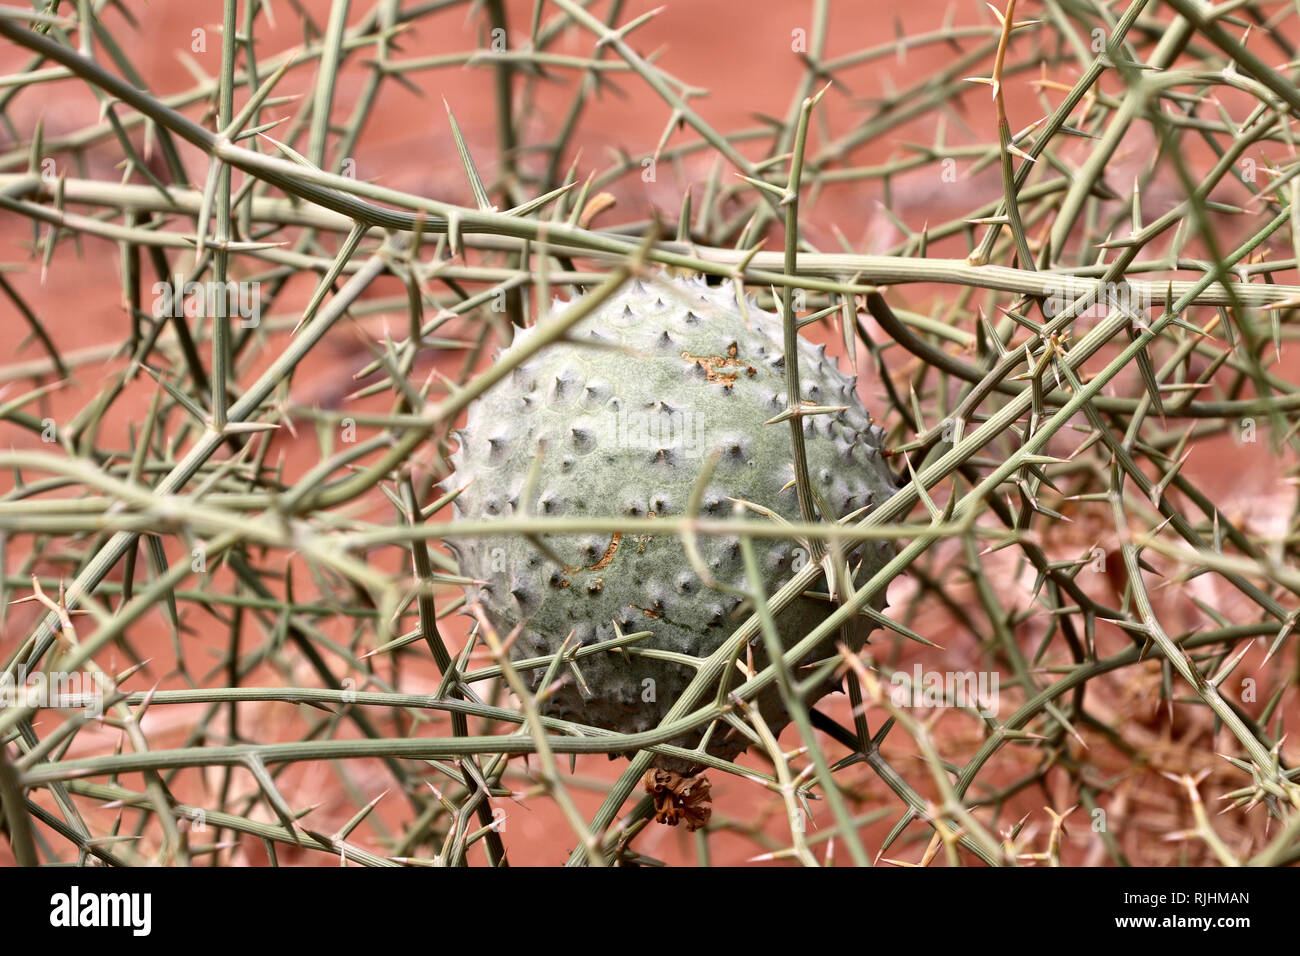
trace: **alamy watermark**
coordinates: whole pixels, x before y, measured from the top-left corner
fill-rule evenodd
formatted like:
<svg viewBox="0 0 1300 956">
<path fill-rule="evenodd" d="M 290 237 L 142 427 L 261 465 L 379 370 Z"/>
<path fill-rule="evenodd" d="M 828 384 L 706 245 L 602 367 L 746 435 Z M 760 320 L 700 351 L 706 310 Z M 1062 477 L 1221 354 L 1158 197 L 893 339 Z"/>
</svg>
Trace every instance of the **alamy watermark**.
<svg viewBox="0 0 1300 956">
<path fill-rule="evenodd" d="M 704 446 L 705 430 L 696 413 L 691 408 L 672 408 L 663 403 L 645 409 L 637 410 L 629 408 L 627 403 L 621 403 L 615 413 L 607 420 L 605 437 L 612 445 L 622 448 L 642 449 L 653 452 L 661 451 L 683 457 L 700 458 L 707 450 Z"/>
<path fill-rule="evenodd" d="M 1074 313 L 1076 320 L 1097 319 L 1106 317 L 1112 312 L 1120 312 L 1143 326 L 1150 322 L 1152 299 L 1149 284 L 1135 286 L 1127 282 L 1105 282 L 1089 284 L 1075 282 L 1068 285 L 1048 285 L 1048 293 L 1042 304 L 1043 313 L 1049 320 L 1077 304 L 1077 309 Z"/>
<path fill-rule="evenodd" d="M 156 318 L 204 317 L 223 316 L 241 319 L 242 328 L 254 328 L 260 324 L 260 281 L 246 282 L 231 280 L 224 282 L 186 282 L 178 274 L 173 281 L 162 281 L 153 283 L 151 290 L 155 297 L 152 303 L 152 315 Z"/>
<path fill-rule="evenodd" d="M 91 717 L 103 716 L 107 680 L 92 673 L 83 672 L 39 671 L 29 674 L 25 667 L 20 667 L 16 674 L 8 672 L 0 673 L 0 708 L 15 707 L 48 708 L 81 708 Z"/>
<path fill-rule="evenodd" d="M 84 891 L 74 883 L 67 892 L 56 893 L 51 896 L 49 922 L 54 928 L 128 928 L 135 937 L 149 936 L 151 932 L 152 895 L 148 892 L 106 892 Z"/>
<path fill-rule="evenodd" d="M 924 671 L 918 662 L 910 675 L 903 671 L 896 671 L 890 675 L 890 698 L 896 707 L 933 708 L 959 707 L 976 709 L 982 717 L 997 717 L 1000 707 L 999 672 L 978 671 L 952 672 Z"/>
</svg>

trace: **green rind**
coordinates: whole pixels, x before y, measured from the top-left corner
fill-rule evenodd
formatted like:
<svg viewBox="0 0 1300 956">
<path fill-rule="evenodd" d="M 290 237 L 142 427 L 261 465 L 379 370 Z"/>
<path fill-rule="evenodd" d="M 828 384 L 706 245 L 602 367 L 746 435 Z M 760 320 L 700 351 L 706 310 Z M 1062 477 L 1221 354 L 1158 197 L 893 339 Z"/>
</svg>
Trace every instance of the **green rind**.
<svg viewBox="0 0 1300 956">
<path fill-rule="evenodd" d="M 454 503 L 458 518 L 505 519 L 517 513 L 530 470 L 540 455 L 529 513 L 558 516 L 682 516 L 706 457 L 716 449 L 720 456 L 702 502 L 705 516 L 733 517 L 732 499 L 745 499 L 795 522 L 799 517 L 788 423 L 763 424 L 787 407 L 780 319 L 747 301 L 743 312 L 731 287 L 660 276 L 630 283 L 572 329 L 569 340 L 546 347 L 470 406 L 450 485 L 467 488 Z M 711 654 L 743 619 L 741 598 L 707 587 L 692 568 L 679 538 L 673 535 L 549 535 L 545 543 L 565 564 L 555 563 L 521 535 L 506 534 L 453 541 L 463 574 L 488 583 L 467 589 L 502 635 L 524 624 L 511 652 L 516 659 L 554 653 L 571 631 L 584 645 L 634 631 L 655 632 L 635 646 L 703 658 Z M 845 405 L 847 410 L 804 419 L 809 478 L 837 517 L 885 501 L 897 485 L 881 454 L 882 431 L 873 425 L 849 378 L 818 348 L 799 338 L 800 385 L 803 398 L 821 405 Z M 621 732 L 640 732 L 656 726 L 694 675 L 694 668 L 631 651 L 586 656 L 564 685 L 545 700 L 547 714 Z M 775 592 L 808 556 L 794 541 L 753 538 L 767 593 Z M 715 580 L 748 591 L 737 539 L 701 536 L 697 545 Z M 823 621 L 832 608 L 827 602 L 803 597 L 777 619 L 786 647 Z M 711 737 L 708 752 L 729 759 L 745 749 L 746 739 L 722 726 Z M 864 545 L 857 581 L 871 577 L 893 553 L 887 542 Z M 759 697 L 760 708 L 775 733 L 789 721 L 778 695 L 772 690 Z M 851 642 L 860 647 L 871 629 L 863 620 Z M 767 661 L 756 643 L 753 660 L 762 667 Z M 811 691 L 809 703 L 832 689 L 828 686 Z M 679 761 L 664 760 L 669 769 L 690 770 Z M 522 329 L 511 349 L 534 333 Z M 675 743 L 697 746 L 699 734 Z"/>
</svg>

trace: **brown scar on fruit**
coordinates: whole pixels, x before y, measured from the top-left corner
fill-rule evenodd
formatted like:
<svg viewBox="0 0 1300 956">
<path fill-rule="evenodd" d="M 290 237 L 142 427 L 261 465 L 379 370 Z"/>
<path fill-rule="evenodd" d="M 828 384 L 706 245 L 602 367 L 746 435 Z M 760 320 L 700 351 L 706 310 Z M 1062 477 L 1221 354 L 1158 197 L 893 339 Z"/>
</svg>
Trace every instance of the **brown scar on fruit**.
<svg viewBox="0 0 1300 956">
<path fill-rule="evenodd" d="M 605 552 L 598 562 L 588 567 L 588 569 L 594 571 L 600 570 L 607 566 L 612 560 L 619 546 L 622 536 L 621 532 L 615 531 L 612 535 L 611 541 Z"/>
<path fill-rule="evenodd" d="M 653 618 L 657 618 L 660 616 L 658 612 L 629 603 L 628 607 L 634 610 L 638 611 L 647 616 Z"/>
<path fill-rule="evenodd" d="M 682 358 L 689 362 L 698 364 L 704 368 L 708 381 L 721 384 L 728 389 L 733 387 L 740 371 L 725 372 L 720 369 L 734 368 L 739 369 L 746 366 L 738 357 L 738 345 L 734 342 L 727 348 L 727 355 L 697 356 L 684 351 L 681 354 Z M 752 366 L 748 366 L 748 374 L 752 376 L 756 373 Z"/>
<path fill-rule="evenodd" d="M 566 565 L 563 569 L 565 573 L 573 574 L 582 570 L 597 571 L 604 569 L 613 559 L 619 547 L 623 532 L 614 531 L 612 535 L 611 541 L 601 558 L 594 564 L 587 566 L 570 566 Z"/>
<path fill-rule="evenodd" d="M 672 826 L 684 821 L 689 832 L 708 824 L 712 811 L 711 804 L 710 783 L 703 773 L 688 777 L 676 772 L 660 769 L 651 769 L 643 779 L 644 790 L 653 796 L 655 807 L 655 819 L 660 823 Z"/>
<path fill-rule="evenodd" d="M 632 536 L 637 543 L 637 554 L 644 553 L 646 549 L 646 545 L 655 537 L 651 534 L 637 534 Z M 656 517 L 655 511 L 647 511 L 647 518 L 652 519 Z"/>
</svg>

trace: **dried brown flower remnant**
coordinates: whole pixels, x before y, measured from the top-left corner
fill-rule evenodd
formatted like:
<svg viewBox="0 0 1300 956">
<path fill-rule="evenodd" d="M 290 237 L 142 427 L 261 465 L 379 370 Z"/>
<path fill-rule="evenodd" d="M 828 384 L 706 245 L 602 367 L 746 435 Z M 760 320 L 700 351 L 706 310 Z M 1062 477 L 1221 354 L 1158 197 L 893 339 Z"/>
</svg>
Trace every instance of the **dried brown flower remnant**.
<svg viewBox="0 0 1300 956">
<path fill-rule="evenodd" d="M 688 831 L 694 831 L 707 824 L 712 814 L 710 789 L 711 785 L 703 773 L 687 777 L 675 771 L 659 769 L 649 770 L 644 779 L 644 789 L 654 797 L 656 810 L 655 817 L 658 822 L 673 826 L 684 820 Z"/>
</svg>

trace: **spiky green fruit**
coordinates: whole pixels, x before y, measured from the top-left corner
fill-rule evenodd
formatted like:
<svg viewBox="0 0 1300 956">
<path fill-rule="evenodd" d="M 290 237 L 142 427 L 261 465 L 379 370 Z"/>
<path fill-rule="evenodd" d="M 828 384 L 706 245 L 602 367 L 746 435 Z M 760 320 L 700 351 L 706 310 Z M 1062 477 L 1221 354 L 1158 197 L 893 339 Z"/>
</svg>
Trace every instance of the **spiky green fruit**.
<svg viewBox="0 0 1300 956">
<path fill-rule="evenodd" d="M 466 490 L 454 501 L 458 518 L 507 520 L 513 515 L 589 518 L 684 516 L 697 479 L 712 453 L 719 456 L 700 503 L 703 518 L 734 518 L 734 498 L 750 502 L 792 521 L 800 521 L 789 421 L 765 424 L 788 407 L 781 320 L 748 300 L 742 310 L 732 286 L 711 287 L 702 280 L 665 277 L 630 282 L 574 327 L 566 340 L 543 348 L 470 406 L 449 484 Z M 741 597 L 707 586 L 676 534 L 598 533 L 545 536 L 549 556 L 526 537 L 503 530 L 501 535 L 462 538 L 454 543 L 462 574 L 487 583 L 468 590 L 500 635 L 522 628 L 510 651 L 515 660 L 554 654 L 571 633 L 585 645 L 640 631 L 654 632 L 627 651 L 597 651 L 558 671 L 567 681 L 544 701 L 548 715 L 627 733 L 655 728 L 696 673 L 693 667 L 643 654 L 646 649 L 703 658 L 712 653 L 745 617 Z M 833 360 L 801 337 L 798 342 L 800 394 L 816 406 L 848 406 L 838 413 L 806 416 L 803 426 L 810 483 L 837 518 L 882 503 L 897 487 L 881 451 L 882 434 Z M 753 538 L 765 590 L 771 596 L 810 558 L 806 549 L 790 539 Z M 732 537 L 699 536 L 698 550 L 714 581 L 749 591 L 738 540 Z M 835 607 L 827 600 L 801 596 L 776 619 L 787 648 L 824 620 Z M 885 541 L 865 544 L 851 555 L 858 584 L 873 575 L 893 553 Z M 731 760 L 750 742 L 733 728 L 718 724 L 708 741 L 708 752 Z M 760 712 L 776 734 L 790 720 L 773 684 L 759 696 Z M 690 763 L 660 756 L 658 766 L 689 773 Z M 860 647 L 871 627 L 859 618 L 850 641 Z M 761 669 L 767 662 L 760 636 L 753 641 L 752 658 Z M 502 361 L 536 332 L 522 329 Z M 679 746 L 698 747 L 699 733 L 672 741 Z M 804 662 L 832 654 L 829 640 Z M 829 682 L 807 695 L 810 703 L 832 689 Z M 535 687 L 546 670 L 528 671 Z M 751 511 L 747 520 L 774 520 Z"/>
</svg>

